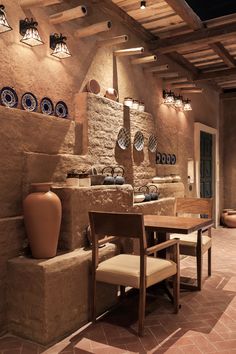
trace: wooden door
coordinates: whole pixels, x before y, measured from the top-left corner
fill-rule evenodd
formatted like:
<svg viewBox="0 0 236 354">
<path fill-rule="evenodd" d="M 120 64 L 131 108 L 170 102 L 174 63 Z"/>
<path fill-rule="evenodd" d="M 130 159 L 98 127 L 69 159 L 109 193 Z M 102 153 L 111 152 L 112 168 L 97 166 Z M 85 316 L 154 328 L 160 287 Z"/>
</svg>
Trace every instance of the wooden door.
<svg viewBox="0 0 236 354">
<path fill-rule="evenodd" d="M 200 136 L 200 196 L 202 197 L 209 198 L 213 196 L 213 187 L 212 189 L 213 181 L 213 170 L 212 151 L 212 147 L 213 143 L 212 138 L 212 134 L 207 133 L 201 131 Z"/>
</svg>

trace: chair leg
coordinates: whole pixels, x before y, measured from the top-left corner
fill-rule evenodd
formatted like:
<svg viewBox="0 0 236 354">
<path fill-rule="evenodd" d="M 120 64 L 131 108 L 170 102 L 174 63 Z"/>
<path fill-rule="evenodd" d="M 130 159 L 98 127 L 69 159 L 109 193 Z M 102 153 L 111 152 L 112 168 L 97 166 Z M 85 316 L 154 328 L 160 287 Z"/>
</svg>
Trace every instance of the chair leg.
<svg viewBox="0 0 236 354">
<path fill-rule="evenodd" d="M 197 258 L 196 256 L 197 264 L 197 289 L 200 291 L 202 287 L 202 253 L 200 252 L 198 253 L 197 254 Z"/>
<path fill-rule="evenodd" d="M 179 301 L 180 285 L 180 278 L 178 273 L 176 273 L 173 277 L 173 293 L 174 309 L 174 313 L 176 313 L 177 314 L 179 310 Z"/>
<path fill-rule="evenodd" d="M 91 305 L 91 319 L 94 324 L 96 321 L 96 279 L 95 274 L 96 273 L 92 272 L 92 285 L 91 294 L 92 298 Z"/>
<path fill-rule="evenodd" d="M 120 298 L 123 299 L 124 299 L 124 298 L 126 294 L 125 290 L 125 286 L 120 286 Z"/>
<path fill-rule="evenodd" d="M 211 276 L 211 248 L 209 248 L 208 251 L 208 276 Z"/>
<path fill-rule="evenodd" d="M 139 336 L 143 336 L 144 332 L 144 321 L 145 315 L 146 297 L 146 288 L 144 287 L 140 287 L 139 292 L 139 317 L 138 332 Z"/>
</svg>

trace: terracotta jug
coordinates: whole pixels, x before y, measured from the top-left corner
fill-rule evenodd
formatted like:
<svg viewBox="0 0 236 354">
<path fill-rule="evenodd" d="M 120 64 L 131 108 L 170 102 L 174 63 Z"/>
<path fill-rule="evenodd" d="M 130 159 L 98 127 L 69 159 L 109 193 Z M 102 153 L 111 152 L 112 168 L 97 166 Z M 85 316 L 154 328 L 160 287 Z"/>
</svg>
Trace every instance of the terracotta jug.
<svg viewBox="0 0 236 354">
<path fill-rule="evenodd" d="M 33 188 L 33 192 L 26 197 L 23 203 L 25 225 L 30 247 L 34 258 L 50 258 L 56 256 L 61 220 L 61 202 L 57 195 L 50 190 L 52 183 L 35 183 L 31 185 Z"/>
</svg>

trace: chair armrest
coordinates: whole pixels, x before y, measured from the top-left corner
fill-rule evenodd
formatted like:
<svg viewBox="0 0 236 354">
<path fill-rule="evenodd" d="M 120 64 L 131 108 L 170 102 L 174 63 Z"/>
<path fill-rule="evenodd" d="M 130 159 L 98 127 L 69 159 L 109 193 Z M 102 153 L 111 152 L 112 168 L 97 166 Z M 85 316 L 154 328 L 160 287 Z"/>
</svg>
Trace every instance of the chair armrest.
<svg viewBox="0 0 236 354">
<path fill-rule="evenodd" d="M 152 254 L 156 252 L 170 247 L 177 246 L 179 243 L 179 239 L 172 239 L 174 240 L 169 240 L 156 245 L 151 247 L 147 248 L 145 254 L 148 255 Z"/>
<path fill-rule="evenodd" d="M 98 244 L 99 246 L 110 242 L 113 241 L 118 240 L 119 238 L 115 236 L 108 236 L 110 237 L 106 237 L 102 239 L 98 240 Z"/>
</svg>

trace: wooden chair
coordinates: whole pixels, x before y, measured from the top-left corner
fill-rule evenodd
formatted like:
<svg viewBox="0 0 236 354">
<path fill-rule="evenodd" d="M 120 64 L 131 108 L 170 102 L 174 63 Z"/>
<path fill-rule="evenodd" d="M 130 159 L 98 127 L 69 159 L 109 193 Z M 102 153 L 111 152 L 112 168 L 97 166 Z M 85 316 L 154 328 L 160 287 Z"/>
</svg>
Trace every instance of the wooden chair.
<svg viewBox="0 0 236 354">
<path fill-rule="evenodd" d="M 173 289 L 174 309 L 177 314 L 179 307 L 179 253 L 178 240 L 170 240 L 158 245 L 148 248 L 147 245 L 143 218 L 142 214 L 121 213 L 95 212 L 89 212 L 92 240 L 92 321 L 96 322 L 96 281 L 119 285 L 121 288 L 121 292 L 124 296 L 126 286 L 139 289 L 139 315 L 138 334 L 143 336 L 146 296 L 146 288 L 167 278 L 173 277 Z M 107 242 L 115 240 L 120 237 L 125 238 L 135 238 L 139 240 L 140 255 L 126 254 L 119 254 L 99 263 L 99 257 L 98 246 Z M 167 248 L 171 248 L 172 260 L 161 259 L 148 256 L 158 251 Z"/>
<path fill-rule="evenodd" d="M 203 254 L 208 252 L 208 276 L 211 276 L 211 251 L 212 243 L 211 232 L 211 228 L 206 228 L 205 230 L 201 230 L 197 232 L 194 232 L 188 235 L 178 234 L 171 234 L 170 239 L 179 238 L 180 242 L 180 254 L 192 256 L 196 256 L 197 270 L 197 289 L 201 291 L 202 285 L 202 270 Z M 208 218 L 212 218 L 213 202 L 213 198 L 176 198 L 175 205 L 175 215 L 186 214 L 186 216 L 192 216 L 188 214 L 190 214 L 199 215 L 199 216 L 203 215 Z"/>
</svg>

